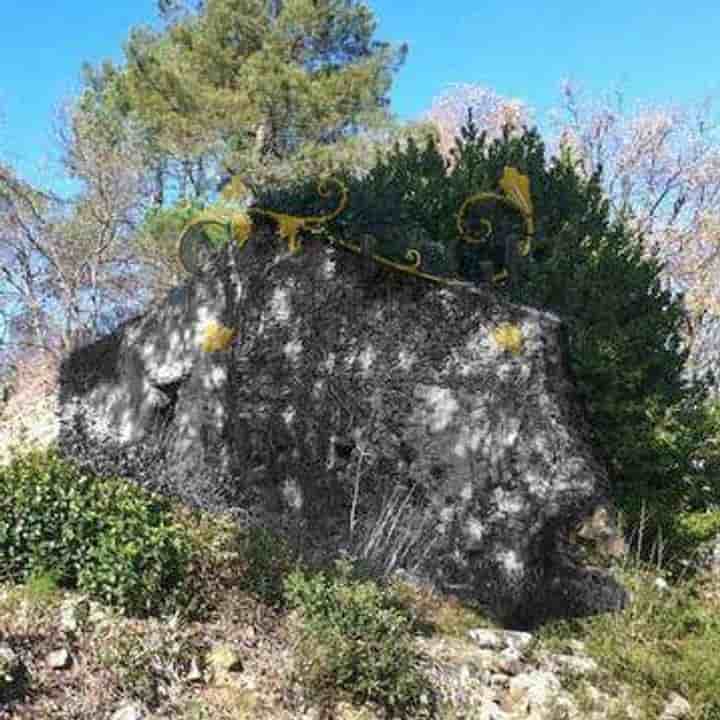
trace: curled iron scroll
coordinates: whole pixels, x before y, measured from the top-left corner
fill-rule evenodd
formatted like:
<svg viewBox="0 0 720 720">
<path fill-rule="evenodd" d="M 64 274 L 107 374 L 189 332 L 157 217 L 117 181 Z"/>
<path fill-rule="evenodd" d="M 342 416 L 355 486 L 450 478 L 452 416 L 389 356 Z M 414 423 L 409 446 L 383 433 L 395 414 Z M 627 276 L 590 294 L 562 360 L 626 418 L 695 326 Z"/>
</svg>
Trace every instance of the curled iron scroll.
<svg viewBox="0 0 720 720">
<path fill-rule="evenodd" d="M 514 168 L 506 166 L 500 185 L 505 194 L 485 192 L 475 194 L 466 199 L 457 214 L 457 227 L 461 236 L 468 244 L 475 245 L 482 244 L 488 240 L 492 232 L 492 223 L 486 219 L 481 220 L 482 225 L 488 231 L 481 236 L 473 235 L 467 228 L 465 224 L 465 218 L 469 208 L 473 205 L 489 201 L 498 202 L 505 205 L 522 216 L 525 226 L 525 234 L 519 252 L 520 256 L 527 256 L 530 252 L 532 239 L 534 235 L 533 207 L 529 187 L 529 179 Z M 498 281 L 507 276 L 507 271 L 494 275 L 494 280 Z"/>
<path fill-rule="evenodd" d="M 212 254 L 213 248 L 204 230 L 212 226 L 219 227 L 224 232 L 227 241 L 233 241 L 241 248 L 246 244 L 253 230 L 252 214 L 268 216 L 277 223 L 279 236 L 288 243 L 289 251 L 296 253 L 300 250 L 299 233 L 304 230 L 312 232 L 321 232 L 324 225 L 339 215 L 347 207 L 348 195 L 347 189 L 339 180 L 327 178 L 320 181 L 318 185 L 318 194 L 322 197 L 332 196 L 330 185 L 335 184 L 340 191 L 340 201 L 337 208 L 327 214 L 319 216 L 296 216 L 260 208 L 251 208 L 244 212 L 222 213 L 216 210 L 201 214 L 184 228 L 179 240 L 179 254 L 182 265 L 191 275 L 199 272 L 206 259 Z"/>
</svg>

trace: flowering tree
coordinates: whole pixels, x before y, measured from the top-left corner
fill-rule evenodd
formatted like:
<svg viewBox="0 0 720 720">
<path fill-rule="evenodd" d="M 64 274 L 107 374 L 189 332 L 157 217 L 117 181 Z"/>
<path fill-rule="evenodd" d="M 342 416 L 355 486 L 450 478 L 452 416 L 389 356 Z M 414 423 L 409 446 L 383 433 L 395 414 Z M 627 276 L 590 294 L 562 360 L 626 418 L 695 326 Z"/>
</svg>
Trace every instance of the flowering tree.
<svg viewBox="0 0 720 720">
<path fill-rule="evenodd" d="M 628 110 L 621 92 L 599 99 L 591 99 L 569 81 L 562 84 L 562 108 L 554 116 L 556 152 L 568 152 L 588 176 L 598 164 L 602 165 L 604 188 L 614 214 L 623 217 L 643 238 L 646 250 L 665 264 L 667 283 L 675 290 L 684 292 L 689 313 L 688 336 L 694 363 L 708 368 L 720 318 L 720 142 L 710 100 L 694 107 L 644 105 Z"/>
<path fill-rule="evenodd" d="M 530 125 L 530 110 L 521 100 L 503 98 L 491 89 L 473 84 L 457 84 L 435 99 L 425 119 L 434 125 L 438 136 L 438 148 L 448 159 L 452 160 L 450 153 L 460 129 L 468 120 L 468 112 L 472 111 L 474 122 L 480 130 L 486 131 L 490 140 L 501 137 L 503 125 L 509 125 L 514 131 L 519 132 L 524 124 Z"/>
</svg>

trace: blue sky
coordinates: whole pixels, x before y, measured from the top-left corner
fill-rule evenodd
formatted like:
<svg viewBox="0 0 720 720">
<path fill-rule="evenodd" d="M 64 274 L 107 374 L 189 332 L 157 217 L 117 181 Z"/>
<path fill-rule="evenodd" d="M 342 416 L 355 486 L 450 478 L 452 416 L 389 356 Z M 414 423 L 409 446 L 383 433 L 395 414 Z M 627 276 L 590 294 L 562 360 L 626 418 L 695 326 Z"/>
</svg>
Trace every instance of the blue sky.
<svg viewBox="0 0 720 720">
<path fill-rule="evenodd" d="M 543 124 L 547 110 L 557 102 L 560 80 L 569 76 L 591 91 L 600 93 L 620 84 L 630 100 L 694 102 L 711 93 L 720 98 L 720 1 L 708 0 L 681 3 L 676 0 L 603 0 L 599 2 L 466 0 L 370 0 L 379 21 L 378 38 L 409 43 L 410 51 L 405 67 L 397 77 L 392 96 L 394 110 L 401 118 L 416 118 L 449 84 L 465 82 L 484 84 L 503 95 L 524 100 L 537 109 L 536 120 Z M 54 107 L 78 89 L 81 62 L 122 58 L 122 44 L 132 24 L 155 22 L 155 0 L 9 0 L 4 4 L 0 43 L 0 157 L 11 160 L 30 180 L 39 178 L 39 167 L 52 148 L 50 137 Z M 720 119 L 720 102 L 715 115 Z"/>
</svg>

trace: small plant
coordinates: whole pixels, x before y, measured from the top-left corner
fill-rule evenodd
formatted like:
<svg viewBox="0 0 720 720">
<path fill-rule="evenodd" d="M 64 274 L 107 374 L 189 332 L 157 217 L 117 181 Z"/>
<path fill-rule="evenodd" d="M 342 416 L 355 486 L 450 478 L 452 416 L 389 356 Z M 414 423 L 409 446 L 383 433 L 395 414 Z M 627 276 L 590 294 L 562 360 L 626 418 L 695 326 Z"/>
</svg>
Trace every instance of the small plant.
<svg viewBox="0 0 720 720">
<path fill-rule="evenodd" d="M 159 623 L 153 619 L 148 626 L 138 625 L 132 633 L 122 629 L 108 637 L 100 659 L 101 664 L 111 671 L 120 690 L 124 696 L 135 699 L 151 707 L 158 706 L 164 697 L 171 695 L 174 689 L 179 690 L 189 669 L 192 658 L 198 655 L 202 649 L 193 639 L 190 630 L 172 621 Z"/>
<path fill-rule="evenodd" d="M 699 713 L 698 718 L 706 717 L 720 693 L 720 623 L 718 619 L 717 580 L 711 581 L 711 593 L 697 580 L 685 581 L 674 585 L 658 581 L 657 569 L 637 563 L 624 571 L 622 581 L 633 593 L 634 599 L 631 605 L 621 613 L 604 615 L 584 620 L 546 626 L 540 633 L 539 644 L 543 650 L 562 651 L 569 639 L 583 639 L 589 653 L 603 669 L 603 685 L 612 688 L 627 688 L 630 702 L 643 712 L 640 717 L 659 718 L 669 695 L 678 691 Z"/>
<path fill-rule="evenodd" d="M 37 601 L 41 602 L 54 596 L 59 589 L 59 572 L 50 570 L 35 570 L 27 579 L 25 583 L 25 593 L 30 597 Z"/>
<path fill-rule="evenodd" d="M 301 609 L 303 622 L 303 677 L 313 690 L 323 692 L 338 688 L 349 693 L 358 702 L 375 702 L 402 716 L 423 717 L 423 707 L 429 709 L 430 691 L 417 667 L 418 658 L 412 646 L 412 621 L 394 594 L 371 581 L 352 580 L 347 569 L 334 577 L 323 573 L 310 575 L 297 571 L 288 576 L 286 588 L 289 605 Z"/>
<path fill-rule="evenodd" d="M 433 532 L 436 521 L 431 512 L 418 506 L 418 485 L 408 488 L 396 487 L 374 515 L 370 515 L 364 520 L 362 530 L 353 540 L 352 555 L 374 576 L 384 580 L 392 576 L 395 571 L 401 568 L 414 572 L 421 568 L 424 561 L 437 542 L 437 534 Z"/>
<path fill-rule="evenodd" d="M 140 487 L 115 479 L 101 479 L 82 472 L 73 464 L 65 462 L 53 451 L 47 453 L 34 451 L 14 458 L 9 466 L 0 470 L 0 484 L 4 488 L 0 500 L 0 573 L 8 580 L 23 581 L 47 573 L 50 567 L 55 582 L 63 587 L 76 588 L 112 605 L 140 614 L 171 608 L 181 598 L 185 569 L 191 553 L 191 546 L 187 532 L 172 521 L 171 506 L 167 500 L 143 491 Z"/>
<path fill-rule="evenodd" d="M 419 629 L 426 630 L 428 634 L 437 634 L 451 637 L 464 638 L 469 630 L 485 627 L 492 627 L 493 623 L 479 608 L 462 602 L 452 595 L 448 596 L 437 592 L 430 587 L 395 579 L 392 585 L 393 589 L 404 605 L 412 611 Z"/>
<path fill-rule="evenodd" d="M 240 538 L 238 551 L 245 564 L 245 571 L 240 583 L 242 589 L 255 595 L 269 605 L 280 606 L 284 605 L 284 579 L 293 566 L 293 558 L 289 547 L 283 540 L 265 528 L 253 528 Z"/>
</svg>

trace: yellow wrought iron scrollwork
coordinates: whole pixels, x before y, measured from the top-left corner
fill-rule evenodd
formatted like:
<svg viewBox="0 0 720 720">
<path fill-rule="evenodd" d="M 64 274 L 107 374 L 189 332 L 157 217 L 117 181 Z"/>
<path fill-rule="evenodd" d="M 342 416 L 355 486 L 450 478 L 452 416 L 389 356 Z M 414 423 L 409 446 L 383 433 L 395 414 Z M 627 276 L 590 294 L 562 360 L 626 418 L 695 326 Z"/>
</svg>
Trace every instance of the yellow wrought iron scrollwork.
<svg viewBox="0 0 720 720">
<path fill-rule="evenodd" d="M 330 213 L 315 217 L 296 216 L 260 208 L 251 208 L 244 212 L 215 210 L 204 212 L 185 226 L 179 240 L 179 253 L 181 261 L 186 270 L 192 274 L 198 271 L 201 264 L 200 255 L 203 248 L 208 254 L 212 248 L 203 232 L 195 235 L 194 231 L 206 226 L 217 226 L 225 232 L 228 238 L 242 248 L 247 242 L 253 230 L 252 214 L 264 215 L 274 220 L 277 224 L 280 237 L 288 242 L 289 251 L 296 253 L 300 250 L 299 233 L 304 230 L 317 233 L 322 231 L 322 226 L 338 216 L 347 207 L 348 195 L 347 189 L 339 180 L 329 178 L 319 181 L 318 192 L 321 197 L 331 196 L 330 183 L 335 184 L 339 188 L 341 196 L 339 206 Z"/>
<path fill-rule="evenodd" d="M 392 261 L 380 255 L 373 253 L 369 255 L 374 261 L 380 264 L 411 275 L 419 277 L 444 285 L 452 286 L 465 285 L 463 281 L 457 279 L 445 278 L 420 271 L 422 260 L 421 254 L 416 248 L 412 248 L 406 251 L 405 258 L 411 263 L 407 265 L 398 262 Z M 365 254 L 361 246 L 329 236 L 332 242 L 352 251 L 357 254 Z"/>
<path fill-rule="evenodd" d="M 340 201 L 337 208 L 331 212 L 320 216 L 296 216 L 260 208 L 251 208 L 244 212 L 221 213 L 216 210 L 202 214 L 186 226 L 180 238 L 180 254 L 184 267 L 194 273 L 200 265 L 197 255 L 198 248 L 192 248 L 192 231 L 200 226 L 215 225 L 224 229 L 230 239 L 242 248 L 247 242 L 253 230 L 252 214 L 268 216 L 277 223 L 279 236 L 288 243 L 289 251 L 296 253 L 300 250 L 299 232 L 325 233 L 332 242 L 358 254 L 367 254 L 361 245 L 335 238 L 327 233 L 325 225 L 340 215 L 348 205 L 348 190 L 342 182 L 333 178 L 325 178 L 318 184 L 318 192 L 321 197 L 328 197 L 332 194 L 330 184 L 336 185 L 340 192 Z M 456 216 L 458 229 L 461 237 L 470 244 L 478 244 L 486 241 L 492 231 L 492 224 L 486 218 L 481 221 L 488 233 L 482 237 L 475 237 L 466 229 L 464 221 L 468 208 L 475 204 L 488 200 L 501 202 L 520 214 L 524 219 L 526 231 L 520 251 L 522 256 L 529 254 L 534 233 L 533 210 L 528 178 L 512 167 L 506 167 L 500 185 L 504 194 L 486 192 L 473 195 L 464 202 Z M 422 257 L 418 248 L 409 248 L 404 256 L 408 264 L 391 260 L 375 253 L 369 253 L 369 257 L 379 264 L 442 284 L 449 285 L 463 284 L 457 279 L 440 277 L 421 271 Z M 197 241 L 210 249 L 210 242 L 201 234 Z M 496 282 L 508 276 L 506 269 L 494 276 Z"/>
<path fill-rule="evenodd" d="M 230 222 L 227 217 L 217 212 L 208 211 L 202 213 L 187 224 L 180 235 L 178 243 L 178 253 L 182 266 L 191 274 L 198 272 L 202 264 L 201 258 L 203 250 L 208 257 L 212 251 L 212 243 L 208 240 L 207 235 L 203 232 L 196 233 L 195 231 L 208 226 L 215 226 L 227 233 Z"/>
<path fill-rule="evenodd" d="M 223 230 L 228 239 L 237 243 L 240 248 L 244 247 L 252 233 L 253 226 L 252 213 L 272 218 L 277 224 L 280 237 L 288 242 L 289 251 L 295 253 L 300 250 L 299 233 L 305 230 L 315 233 L 325 232 L 332 242 L 358 254 L 369 255 L 375 262 L 402 272 L 448 286 L 465 285 L 460 279 L 444 278 L 421 271 L 422 257 L 418 248 L 409 248 L 404 255 L 409 264 L 393 261 L 375 253 L 367 253 L 361 245 L 337 239 L 328 233 L 324 226 L 339 215 L 348 205 L 348 190 L 339 180 L 329 178 L 321 181 L 318 186 L 318 192 L 321 197 L 330 197 L 330 182 L 339 187 L 341 198 L 337 208 L 328 214 L 314 217 L 295 216 L 259 208 L 251 208 L 244 212 L 224 212 L 216 210 L 205 212 L 185 226 L 179 240 L 179 253 L 182 264 L 189 272 L 194 273 L 201 267 L 199 242 L 209 254 L 213 245 L 203 232 L 193 239 L 193 231 L 205 226 L 216 226 Z M 527 255 L 530 251 L 530 243 L 534 234 L 533 211 L 528 178 L 511 167 L 507 167 L 500 182 L 504 195 L 493 193 L 479 193 L 468 198 L 457 213 L 457 226 L 461 237 L 471 244 L 483 243 L 487 237 L 475 238 L 464 227 L 464 216 L 471 205 L 490 199 L 502 202 L 521 214 L 525 222 L 526 232 L 520 255 Z M 237 337 L 237 331 L 214 322 L 205 327 L 201 348 L 207 352 L 215 352 L 229 348 Z M 492 224 L 485 218 L 482 222 L 488 231 L 487 236 L 492 232 Z M 507 269 L 494 276 L 495 282 L 507 276 Z M 519 341 L 512 336 L 513 346 Z M 502 335 L 501 340 L 507 339 Z"/>
<path fill-rule="evenodd" d="M 492 232 L 492 223 L 486 219 L 481 220 L 482 225 L 487 228 L 487 233 L 481 237 L 474 236 L 465 226 L 465 216 L 470 206 L 489 200 L 499 202 L 518 212 L 523 218 L 525 225 L 525 232 L 519 252 L 520 256 L 527 256 L 530 252 L 534 229 L 533 208 L 528 177 L 520 173 L 516 168 L 506 167 L 499 185 L 505 194 L 486 192 L 478 193 L 467 198 L 457 213 L 457 228 L 462 238 L 469 244 L 479 244 L 486 242 Z M 501 273 L 496 274 L 493 279 L 498 282 L 509 275 L 505 268 Z"/>
<path fill-rule="evenodd" d="M 246 244 L 251 234 L 253 227 L 252 220 L 247 213 L 238 213 L 231 218 L 231 239 L 241 248 Z"/>
<path fill-rule="evenodd" d="M 288 242 L 289 250 L 294 253 L 300 250 L 299 232 L 303 230 L 314 232 L 322 231 L 322 226 L 334 219 L 346 208 L 348 199 L 348 191 L 344 184 L 334 178 L 327 178 L 320 181 L 318 185 L 318 194 L 322 197 L 328 197 L 332 194 L 328 184 L 333 183 L 339 188 L 341 196 L 339 206 L 329 214 L 315 217 L 294 216 L 260 208 L 253 208 L 249 211 L 270 217 L 277 222 L 280 237 Z"/>
</svg>

